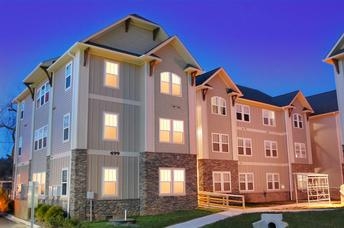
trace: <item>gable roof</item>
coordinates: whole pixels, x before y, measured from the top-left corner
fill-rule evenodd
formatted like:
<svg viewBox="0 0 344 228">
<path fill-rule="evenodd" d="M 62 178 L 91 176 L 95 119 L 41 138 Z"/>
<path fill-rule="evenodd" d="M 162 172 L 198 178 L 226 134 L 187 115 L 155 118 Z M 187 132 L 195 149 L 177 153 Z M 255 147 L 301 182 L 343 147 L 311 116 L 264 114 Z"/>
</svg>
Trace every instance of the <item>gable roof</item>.
<svg viewBox="0 0 344 228">
<path fill-rule="evenodd" d="M 328 63 L 332 63 L 332 59 L 334 59 L 343 55 L 344 57 L 344 48 L 342 48 L 344 44 L 344 33 L 343 33 L 336 43 L 332 48 L 330 52 L 326 56 L 324 61 Z"/>
<path fill-rule="evenodd" d="M 272 105 L 275 105 L 273 101 L 271 96 L 256 89 L 254 89 L 249 87 L 238 85 L 239 89 L 242 91 L 243 95 L 244 96 L 240 97 L 246 99 L 260 102 L 265 103 Z"/>
<path fill-rule="evenodd" d="M 196 86 L 198 86 L 204 83 L 205 82 L 212 76 L 220 69 L 221 69 L 221 67 L 217 67 L 219 68 L 216 68 L 212 70 L 202 74 L 196 77 Z"/>
<path fill-rule="evenodd" d="M 286 106 L 290 105 L 299 92 L 300 91 L 294 91 L 289 93 L 288 93 L 277 96 L 276 96 L 272 98 L 274 103 L 278 106 Z"/>
<path fill-rule="evenodd" d="M 338 107 L 336 90 L 332 90 L 332 91 L 325 92 L 318 94 L 312 95 L 307 97 L 307 99 L 312 106 L 314 110 L 314 114 L 312 115 L 317 115 L 334 112 L 338 111 Z"/>
</svg>

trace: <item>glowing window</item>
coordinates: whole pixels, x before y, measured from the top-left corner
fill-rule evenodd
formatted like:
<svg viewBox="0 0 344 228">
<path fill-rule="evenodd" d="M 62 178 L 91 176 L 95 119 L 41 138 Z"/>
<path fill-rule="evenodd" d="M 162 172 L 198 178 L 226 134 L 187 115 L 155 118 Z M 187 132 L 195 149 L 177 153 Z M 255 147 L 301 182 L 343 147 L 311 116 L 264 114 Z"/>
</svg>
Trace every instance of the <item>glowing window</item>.
<svg viewBox="0 0 344 228">
<path fill-rule="evenodd" d="M 104 74 L 105 82 L 105 86 L 115 88 L 119 88 L 119 64 L 114 62 L 106 61 L 105 62 L 105 76 Z"/>
<path fill-rule="evenodd" d="M 103 184 L 102 195 L 105 196 L 116 196 L 117 194 L 117 168 L 103 168 Z"/>
<path fill-rule="evenodd" d="M 167 94 L 175 96 L 182 96 L 181 83 L 181 77 L 173 73 L 169 72 L 162 72 L 160 75 L 160 92 L 164 94 Z"/>
<path fill-rule="evenodd" d="M 104 131 L 103 136 L 104 140 L 118 140 L 118 115 L 116 114 L 105 113 L 104 116 Z"/>
<path fill-rule="evenodd" d="M 160 195 L 181 195 L 185 194 L 185 171 L 184 169 L 172 168 L 160 168 L 159 171 L 159 189 Z"/>
</svg>

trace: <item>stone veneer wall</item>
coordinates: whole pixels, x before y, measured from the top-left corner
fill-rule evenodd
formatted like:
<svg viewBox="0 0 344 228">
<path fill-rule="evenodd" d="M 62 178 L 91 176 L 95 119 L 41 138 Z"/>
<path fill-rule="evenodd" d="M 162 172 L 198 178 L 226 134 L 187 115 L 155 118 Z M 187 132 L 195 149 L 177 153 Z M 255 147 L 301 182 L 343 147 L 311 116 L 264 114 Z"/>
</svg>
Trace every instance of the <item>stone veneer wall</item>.
<svg viewBox="0 0 344 228">
<path fill-rule="evenodd" d="M 71 162 L 70 185 L 70 213 L 71 217 L 83 220 L 86 218 L 86 208 L 87 202 L 86 198 L 87 188 L 87 149 L 77 149 L 72 151 L 71 156 Z"/>
<path fill-rule="evenodd" d="M 238 161 L 230 160 L 226 160 L 204 159 L 199 159 L 198 161 L 199 177 L 199 190 L 202 191 L 213 192 L 213 177 L 212 172 L 215 171 L 230 171 L 231 173 L 231 189 L 233 194 L 238 194 L 239 192 L 238 168 Z"/>
<path fill-rule="evenodd" d="M 140 155 L 140 208 L 140 215 L 156 214 L 174 211 L 177 210 L 182 210 L 193 209 L 197 207 L 197 164 L 196 155 L 190 154 L 162 153 L 152 152 L 142 152 Z M 185 180 L 186 196 L 159 196 L 159 167 L 172 168 L 185 168 Z"/>
</svg>

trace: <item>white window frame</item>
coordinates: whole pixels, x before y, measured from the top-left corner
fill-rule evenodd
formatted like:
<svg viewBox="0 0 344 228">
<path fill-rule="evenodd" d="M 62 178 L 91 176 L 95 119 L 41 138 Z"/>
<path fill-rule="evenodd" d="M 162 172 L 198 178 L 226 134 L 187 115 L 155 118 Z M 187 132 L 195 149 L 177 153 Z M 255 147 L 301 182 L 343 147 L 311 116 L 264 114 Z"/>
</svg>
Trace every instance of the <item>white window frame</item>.
<svg viewBox="0 0 344 228">
<path fill-rule="evenodd" d="M 280 176 L 280 174 L 278 173 L 266 173 L 266 185 L 267 191 L 277 191 L 281 189 Z M 269 176 L 272 176 L 272 189 L 269 189 Z M 278 181 L 278 188 L 275 188 L 275 183 L 277 183 Z M 277 180 L 275 179 L 277 176 Z"/>
<path fill-rule="evenodd" d="M 65 91 L 68 91 L 72 86 L 72 80 L 73 70 L 73 66 L 72 62 L 68 62 L 70 63 L 66 64 L 64 74 L 65 74 L 64 87 Z M 67 87 L 67 78 L 70 77 L 70 80 L 69 87 Z M 67 74 L 67 69 L 69 65 L 70 67 L 70 74 Z"/>
<path fill-rule="evenodd" d="M 42 107 L 46 104 L 49 103 L 50 97 L 50 86 L 49 82 L 46 82 L 42 84 L 37 91 L 36 96 L 35 104 L 35 108 L 38 109 Z M 46 100 L 46 96 L 48 96 L 48 100 Z M 43 98 L 43 102 L 42 104 L 42 100 Z M 44 86 L 44 90 L 43 88 Z"/>
<path fill-rule="evenodd" d="M 61 196 L 64 196 L 62 197 L 68 196 L 69 191 L 68 190 L 69 186 L 68 182 L 69 184 L 69 177 L 68 168 L 63 168 L 61 171 Z M 67 173 L 67 180 L 65 181 L 63 181 L 63 172 L 66 171 Z M 64 183 L 66 186 L 66 194 L 63 194 L 63 187 Z"/>
<path fill-rule="evenodd" d="M 227 134 L 215 133 L 213 133 L 211 134 L 212 138 L 212 152 L 219 153 L 229 153 L 229 135 Z M 214 143 L 218 143 L 219 145 L 219 151 L 214 150 Z M 219 138 L 219 142 L 214 142 L 214 137 L 216 134 Z M 223 145 L 226 145 L 227 144 L 227 147 L 228 151 L 223 151 Z M 227 137 L 227 143 L 225 143 L 223 141 L 223 136 L 226 137 Z"/>
<path fill-rule="evenodd" d="M 266 158 L 278 158 L 278 145 L 277 141 L 265 140 L 264 141 L 264 153 Z M 267 148 L 267 144 L 268 144 L 270 151 L 270 156 L 268 156 L 266 152 Z M 276 156 L 273 156 L 273 145 L 275 145 L 276 149 Z"/>
<path fill-rule="evenodd" d="M 247 156 L 251 157 L 253 152 L 252 141 L 252 139 L 251 138 L 247 138 L 239 137 L 237 138 L 238 140 L 237 146 L 238 148 L 238 155 L 241 156 Z M 243 150 L 244 154 L 239 154 L 239 140 L 242 140 L 243 148 Z M 251 150 L 251 154 L 247 154 L 247 149 L 250 148 Z M 251 147 L 247 147 L 246 145 L 246 142 L 249 142 L 250 146 Z"/>
<path fill-rule="evenodd" d="M 23 141 L 23 137 L 21 136 L 20 135 L 18 142 L 18 156 L 21 156 L 22 154 Z"/>
<path fill-rule="evenodd" d="M 295 154 L 295 158 L 307 158 L 307 151 L 306 144 L 304 143 L 295 142 L 294 144 Z"/>
<path fill-rule="evenodd" d="M 239 173 L 239 191 L 242 192 L 253 192 L 255 189 L 254 177 L 254 173 L 252 172 L 247 172 L 245 173 Z M 252 189 L 248 189 L 248 184 L 251 182 L 248 182 L 248 176 L 251 175 L 252 177 Z M 244 175 L 244 182 L 241 181 L 240 176 L 240 175 Z M 245 189 L 241 189 L 241 183 L 244 183 L 245 185 Z"/>
<path fill-rule="evenodd" d="M 304 124 L 303 120 L 303 116 L 302 115 L 298 113 L 294 113 L 293 116 L 293 118 L 292 123 L 294 128 L 303 129 Z M 295 125 L 296 122 L 296 127 Z"/>
<path fill-rule="evenodd" d="M 161 72 L 160 75 L 160 79 L 159 77 L 160 83 L 160 93 L 162 94 L 169 95 L 177 97 L 182 97 L 183 92 L 182 91 L 182 77 L 174 73 L 170 72 Z M 168 85 L 169 88 L 168 92 L 163 92 L 162 89 L 162 78 L 163 74 L 168 74 L 168 77 L 169 81 L 167 82 L 168 81 L 164 82 L 169 84 Z M 180 86 L 180 94 L 173 94 L 173 84 Z M 178 78 L 179 81 L 180 79 L 180 84 L 176 83 L 173 83 L 173 79 L 174 77 Z"/>
<path fill-rule="evenodd" d="M 20 106 L 20 120 L 23 120 L 24 118 L 25 103 L 22 102 Z"/>
<path fill-rule="evenodd" d="M 249 123 L 251 122 L 250 107 L 250 106 L 242 104 L 236 104 L 235 107 L 236 113 L 236 117 L 235 117 L 237 121 Z M 238 118 L 237 114 L 240 113 L 241 115 L 241 119 L 238 119 Z M 248 121 L 245 120 L 245 115 L 249 116 L 248 117 Z"/>
<path fill-rule="evenodd" d="M 231 180 L 231 172 L 229 171 L 214 171 L 212 172 L 213 184 L 213 192 L 215 192 L 230 193 L 232 191 Z M 229 186 L 230 190 L 225 192 L 224 187 L 225 182 L 229 183 Z M 216 183 L 220 183 L 221 187 L 221 189 L 220 191 L 216 191 L 215 186 Z M 221 178 L 220 182 L 216 182 L 215 179 L 215 175 L 218 174 L 220 175 L 220 180 Z M 229 181 L 224 181 L 224 177 L 225 173 L 227 175 L 229 175 Z"/>
<path fill-rule="evenodd" d="M 119 178 L 118 167 L 102 167 L 102 176 L 101 181 L 102 179 L 101 190 L 101 194 L 102 198 L 113 198 L 118 197 L 119 185 Z M 116 180 L 111 182 L 115 182 L 115 193 L 111 194 L 104 194 L 105 175 L 104 177 L 105 171 L 106 169 L 115 170 L 116 174 Z M 109 182 L 111 181 L 107 181 Z"/>
<path fill-rule="evenodd" d="M 71 123 L 70 113 L 66 113 L 63 117 L 63 128 L 62 137 L 63 143 L 69 142 L 70 138 L 70 124 L 71 126 L 70 121 Z M 68 134 L 68 138 L 66 140 L 65 137 L 65 130 L 68 129 L 67 134 Z M 68 120 L 68 125 L 65 125 L 65 121 L 66 117 Z"/>
<path fill-rule="evenodd" d="M 119 141 L 119 115 L 118 113 L 104 112 L 103 115 L 103 140 L 106 141 Z M 117 119 L 117 126 L 109 126 L 112 127 L 116 127 L 117 129 L 117 138 L 115 139 L 109 139 L 105 138 L 105 127 L 107 126 L 106 123 L 106 115 L 115 115 Z"/>
<path fill-rule="evenodd" d="M 276 125 L 276 115 L 275 111 L 264 109 L 262 111 L 262 118 L 263 124 L 264 126 L 268 126 L 275 127 Z M 268 121 L 268 124 L 266 124 L 265 125 L 264 120 L 266 117 Z M 272 125 L 271 123 L 272 120 Z"/>
<path fill-rule="evenodd" d="M 228 113 L 227 107 L 227 103 L 225 99 L 221 97 L 217 96 L 213 96 L 212 98 L 211 96 L 211 113 L 215 115 L 226 116 L 227 116 L 227 111 Z M 213 106 L 217 107 L 217 112 L 214 112 L 213 107 Z M 222 109 L 224 109 L 225 113 L 225 114 L 222 113 Z"/>
<path fill-rule="evenodd" d="M 120 87 L 120 66 L 119 62 L 113 61 L 114 60 L 105 59 L 104 62 L 104 68 L 103 83 L 104 87 L 106 87 L 114 89 L 119 89 Z M 113 64 L 117 65 L 117 69 L 118 69 L 117 75 L 115 74 L 111 74 L 113 75 L 116 77 L 117 77 L 118 84 L 114 86 L 110 85 L 108 85 L 106 84 L 107 70 L 107 63 Z M 112 73 L 108 73 L 110 74 Z"/>
<path fill-rule="evenodd" d="M 159 118 L 159 143 L 167 143 L 181 145 L 185 143 L 185 127 L 184 120 L 180 120 L 164 118 Z M 169 121 L 169 140 L 168 142 L 166 141 L 161 141 L 160 135 L 160 131 L 168 131 L 168 130 L 161 130 L 161 121 L 164 120 Z M 174 137 L 175 132 L 179 132 L 180 133 L 182 131 L 175 131 L 174 128 L 174 122 L 177 122 L 175 121 L 182 122 L 183 129 L 182 134 L 182 141 L 181 143 L 177 142 L 174 142 Z"/>
<path fill-rule="evenodd" d="M 186 173 L 185 168 L 177 168 L 163 167 L 159 167 L 159 171 L 158 175 L 159 181 L 159 196 L 185 196 L 186 194 Z M 162 182 L 161 179 L 160 174 L 161 170 L 167 170 L 171 172 L 170 188 L 170 192 L 168 193 L 161 193 L 161 187 L 160 183 Z M 183 193 L 174 193 L 174 171 L 183 171 L 184 178 L 183 185 Z M 166 182 L 165 180 L 164 182 Z"/>
<path fill-rule="evenodd" d="M 48 141 L 48 125 L 46 125 L 40 128 L 35 130 L 34 135 L 34 143 L 33 148 L 34 146 L 34 151 L 38 151 L 47 147 Z M 44 147 L 44 138 L 46 138 L 46 144 Z M 35 145 L 37 141 L 37 147 L 36 149 Z M 39 145 L 41 140 L 41 148 Z"/>
<path fill-rule="evenodd" d="M 43 186 L 43 190 L 44 192 L 42 195 L 41 192 L 38 192 L 38 195 L 41 196 L 45 196 L 46 194 L 46 172 L 35 172 L 37 173 L 32 173 L 32 181 L 38 182 L 38 184 L 41 190 Z M 43 180 L 44 178 L 44 182 Z"/>
</svg>

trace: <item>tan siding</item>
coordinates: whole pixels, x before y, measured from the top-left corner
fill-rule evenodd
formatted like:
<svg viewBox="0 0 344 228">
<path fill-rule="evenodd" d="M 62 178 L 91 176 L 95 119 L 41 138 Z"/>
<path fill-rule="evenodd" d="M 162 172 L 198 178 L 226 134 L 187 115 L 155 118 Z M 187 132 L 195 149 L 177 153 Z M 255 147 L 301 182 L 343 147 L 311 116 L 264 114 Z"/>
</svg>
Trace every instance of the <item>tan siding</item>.
<svg viewBox="0 0 344 228">
<path fill-rule="evenodd" d="M 138 194 L 138 157 L 110 156 L 100 155 L 88 155 L 88 191 L 92 191 L 96 193 L 96 197 L 101 200 L 102 188 L 102 171 L 103 167 L 111 167 L 118 168 L 118 195 L 117 199 L 135 199 L 139 197 Z"/>
<path fill-rule="evenodd" d="M 188 81 L 185 73 L 183 70 L 186 65 L 185 61 L 181 58 L 174 48 L 170 45 L 167 45 L 156 53 L 160 57 L 164 60 L 157 66 L 154 74 L 155 106 L 155 150 L 158 152 L 185 153 L 189 153 L 189 140 L 188 125 L 189 127 L 188 118 L 188 89 L 187 85 Z M 159 118 L 164 118 L 180 120 L 184 120 L 184 144 L 159 143 Z M 178 97 L 170 95 L 160 94 L 160 72 L 171 72 L 176 74 L 181 77 L 182 90 L 182 97 Z"/>
<path fill-rule="evenodd" d="M 88 148 L 98 150 L 109 150 L 119 149 L 120 151 L 139 152 L 140 142 L 139 138 L 140 131 L 139 126 L 140 128 L 139 120 L 140 122 L 140 107 L 135 105 L 122 104 L 105 101 L 90 99 L 89 102 L 89 119 L 88 144 Z M 118 148 L 116 141 L 103 141 L 103 134 L 104 112 L 117 113 L 118 115 L 119 135 Z"/>
<path fill-rule="evenodd" d="M 16 171 L 17 177 L 19 173 L 20 177 L 21 184 L 25 184 L 27 185 L 29 181 L 29 166 L 18 166 L 17 168 L 17 173 Z"/>
<path fill-rule="evenodd" d="M 91 94 L 95 94 L 112 97 L 134 100 L 140 100 L 140 92 L 143 88 L 143 75 L 141 73 L 140 67 L 135 65 L 123 62 L 118 61 L 117 62 L 115 58 L 110 60 L 119 63 L 119 89 L 104 86 L 104 81 L 105 59 L 99 56 L 91 55 L 90 62 L 90 75 L 89 90 Z"/>
<path fill-rule="evenodd" d="M 70 141 L 63 144 L 63 116 L 69 112 L 72 117 L 72 93 L 73 85 L 69 90 L 65 91 L 65 77 L 64 73 L 65 69 L 65 66 L 62 66 L 54 75 L 54 91 L 53 106 L 52 129 L 52 154 L 56 154 L 65 152 L 70 150 Z M 71 82 L 73 83 L 73 79 L 74 75 L 73 74 Z M 70 132 L 71 134 L 71 129 Z"/>
<path fill-rule="evenodd" d="M 23 120 L 20 120 L 19 132 L 19 136 L 22 136 L 23 140 L 23 142 L 22 155 L 19 157 L 18 162 L 24 162 L 29 160 L 30 150 L 31 150 L 31 146 L 32 128 L 31 130 L 32 122 L 32 108 L 33 102 L 30 95 L 22 102 L 25 104 Z"/>
<path fill-rule="evenodd" d="M 50 186 L 57 185 L 61 185 L 61 175 L 62 169 L 67 168 L 69 173 L 69 164 L 70 158 L 68 155 L 67 157 L 59 158 L 54 159 L 50 161 L 50 171 L 51 169 L 49 183 Z"/>
<path fill-rule="evenodd" d="M 34 151 L 32 155 L 31 168 L 31 173 L 41 172 L 45 172 L 46 170 L 46 150 L 40 150 L 38 151 Z"/>
<path fill-rule="evenodd" d="M 293 142 L 302 143 L 306 144 L 307 156 L 306 158 L 296 158 L 295 155 L 295 148 L 294 143 L 292 146 L 294 150 L 294 155 L 293 155 L 295 159 L 295 163 L 308 163 L 308 157 L 310 152 L 308 147 L 307 149 L 307 136 L 306 131 L 305 124 L 308 124 L 307 119 L 305 115 L 302 111 L 303 111 L 303 107 L 299 101 L 297 99 L 293 104 L 295 108 L 293 109 L 291 117 L 292 128 Z M 297 113 L 303 116 L 303 123 L 304 125 L 302 129 L 298 128 L 295 128 L 293 124 L 293 114 L 294 114 Z"/>
</svg>

